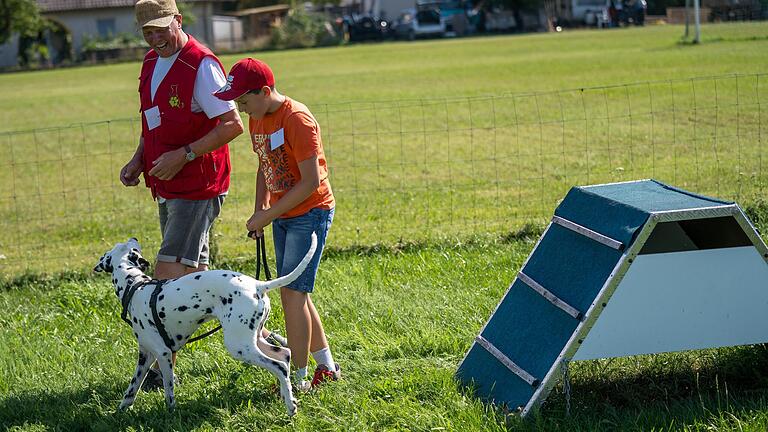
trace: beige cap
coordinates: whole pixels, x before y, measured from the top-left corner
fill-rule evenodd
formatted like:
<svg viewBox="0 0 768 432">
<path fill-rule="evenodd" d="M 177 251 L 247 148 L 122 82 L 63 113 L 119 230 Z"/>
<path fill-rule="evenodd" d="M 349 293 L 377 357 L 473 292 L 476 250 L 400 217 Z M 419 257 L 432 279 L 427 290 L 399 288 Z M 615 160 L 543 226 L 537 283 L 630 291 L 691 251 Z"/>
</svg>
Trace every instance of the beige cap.
<svg viewBox="0 0 768 432">
<path fill-rule="evenodd" d="M 142 28 L 150 26 L 155 27 L 166 27 L 170 25 L 176 15 L 181 15 L 174 0 L 138 0 L 135 6 L 136 19 L 139 27 Z"/>
</svg>

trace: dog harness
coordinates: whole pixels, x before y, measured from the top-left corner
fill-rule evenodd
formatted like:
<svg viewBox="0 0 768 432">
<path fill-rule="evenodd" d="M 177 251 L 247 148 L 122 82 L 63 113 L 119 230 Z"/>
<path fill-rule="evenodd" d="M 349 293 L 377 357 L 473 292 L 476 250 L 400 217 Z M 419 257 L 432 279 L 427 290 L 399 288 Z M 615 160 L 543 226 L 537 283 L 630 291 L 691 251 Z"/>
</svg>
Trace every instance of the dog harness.
<svg viewBox="0 0 768 432">
<path fill-rule="evenodd" d="M 165 344 L 172 352 L 177 352 L 174 348 L 174 342 L 168 335 L 157 310 L 157 299 L 159 294 L 162 290 L 163 285 L 169 280 L 163 280 L 151 279 L 134 284 L 128 287 L 122 298 L 122 310 L 121 317 L 128 325 L 132 327 L 132 322 L 128 317 L 129 313 L 128 310 L 131 300 L 138 289 L 150 285 L 156 285 L 150 298 L 150 309 L 152 314 L 153 322 Z"/>
</svg>

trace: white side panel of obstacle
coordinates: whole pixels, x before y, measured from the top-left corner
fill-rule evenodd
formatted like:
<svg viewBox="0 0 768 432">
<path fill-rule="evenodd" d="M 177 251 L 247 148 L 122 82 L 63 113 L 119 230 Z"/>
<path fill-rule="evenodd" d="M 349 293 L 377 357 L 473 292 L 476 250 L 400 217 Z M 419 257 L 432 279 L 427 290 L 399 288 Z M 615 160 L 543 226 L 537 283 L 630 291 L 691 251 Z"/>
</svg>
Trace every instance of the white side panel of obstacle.
<svg viewBox="0 0 768 432">
<path fill-rule="evenodd" d="M 474 389 L 481 398 L 520 412 L 524 416 L 540 405 L 560 378 L 560 365 L 566 361 L 615 357 L 768 342 L 768 248 L 737 204 L 701 196 L 651 180 L 571 188 L 541 238 L 458 368 L 457 379 Z"/>
</svg>

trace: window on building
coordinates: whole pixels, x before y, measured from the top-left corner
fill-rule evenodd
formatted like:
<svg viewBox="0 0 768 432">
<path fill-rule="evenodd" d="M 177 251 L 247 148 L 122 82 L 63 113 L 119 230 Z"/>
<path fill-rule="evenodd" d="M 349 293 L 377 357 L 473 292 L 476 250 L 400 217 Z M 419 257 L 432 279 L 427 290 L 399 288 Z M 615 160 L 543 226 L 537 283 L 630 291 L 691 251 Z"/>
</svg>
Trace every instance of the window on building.
<svg viewBox="0 0 768 432">
<path fill-rule="evenodd" d="M 98 33 L 100 37 L 110 37 L 115 36 L 116 32 L 116 24 L 114 18 L 109 18 L 105 19 L 97 19 L 97 27 Z"/>
</svg>

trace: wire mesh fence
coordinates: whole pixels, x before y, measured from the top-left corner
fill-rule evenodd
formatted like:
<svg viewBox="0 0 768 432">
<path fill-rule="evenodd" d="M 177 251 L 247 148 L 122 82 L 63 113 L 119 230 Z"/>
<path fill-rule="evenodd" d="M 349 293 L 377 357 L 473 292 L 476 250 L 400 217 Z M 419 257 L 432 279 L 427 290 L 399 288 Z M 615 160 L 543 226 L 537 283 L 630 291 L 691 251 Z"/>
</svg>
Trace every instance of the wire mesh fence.
<svg viewBox="0 0 768 432">
<path fill-rule="evenodd" d="M 749 74 L 662 81 L 537 93 L 455 98 L 314 104 L 310 107 L 320 123 L 338 208 L 329 243 L 336 247 L 360 246 L 508 233 L 531 221 L 547 219 L 570 186 L 652 178 L 703 194 L 748 203 L 764 196 L 768 89 L 768 74 Z M 117 180 L 120 169 L 134 153 L 141 128 L 136 118 L 0 134 L 0 230 L 0 270 L 4 275 L 86 267 L 116 242 L 132 236 L 140 240 L 149 258 L 156 251 L 160 237 L 155 205 L 145 187 L 125 188 Z M 251 257 L 253 245 L 245 237 L 245 222 L 253 210 L 257 159 L 245 134 L 230 144 L 233 170 L 231 187 L 214 234 L 218 257 Z"/>
</svg>

